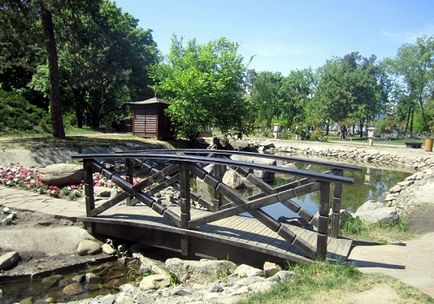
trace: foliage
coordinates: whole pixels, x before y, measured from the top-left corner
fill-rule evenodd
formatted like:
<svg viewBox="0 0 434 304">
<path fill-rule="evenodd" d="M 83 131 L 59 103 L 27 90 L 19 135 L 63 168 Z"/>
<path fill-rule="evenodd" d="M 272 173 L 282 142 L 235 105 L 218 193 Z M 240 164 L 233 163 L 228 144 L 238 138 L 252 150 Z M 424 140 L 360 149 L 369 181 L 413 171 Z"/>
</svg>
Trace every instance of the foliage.
<svg viewBox="0 0 434 304">
<path fill-rule="evenodd" d="M 3 117 L 0 121 L 0 134 L 13 134 L 21 132 L 44 133 L 50 131 L 50 124 L 48 114 L 43 110 L 31 104 L 23 97 L 17 93 L 10 92 L 6 92 L 0 89 L 0 117 Z"/>
<path fill-rule="evenodd" d="M 395 58 L 386 60 L 390 73 L 395 76 L 394 83 L 394 94 L 397 100 L 398 104 L 405 114 L 408 126 L 412 129 L 413 125 L 412 117 L 417 106 L 421 112 L 421 122 L 423 131 L 428 130 L 428 118 L 425 113 L 425 108 L 428 101 L 433 98 L 434 80 L 434 73 L 433 69 L 434 59 L 434 36 L 418 38 L 414 44 L 405 44 L 399 48 Z"/>
<path fill-rule="evenodd" d="M 361 219 L 358 217 L 352 218 L 354 217 L 348 217 L 348 219 L 342 222 L 340 228 L 342 233 L 346 234 L 359 235 L 360 235 L 368 230 L 367 226 L 363 223 Z"/>
<path fill-rule="evenodd" d="M 174 36 L 172 40 L 172 44 L 167 60 L 154 68 L 153 77 L 156 82 L 154 88 L 157 94 L 172 103 L 168 109 L 168 113 L 176 127 L 178 137 L 186 138 L 192 141 L 197 137 L 198 133 L 210 127 L 219 128 L 224 134 L 233 133 L 240 136 L 250 131 L 250 120 L 251 114 L 248 102 L 243 98 L 244 92 L 244 81 L 245 67 L 242 62 L 242 57 L 237 54 L 238 45 L 223 38 L 200 45 L 195 40 L 191 40 L 184 44 L 182 40 Z"/>
<path fill-rule="evenodd" d="M 324 135 L 324 132 L 319 128 L 315 128 L 315 130 L 310 133 L 310 140 L 317 141 L 326 141 L 326 139 Z"/>
</svg>

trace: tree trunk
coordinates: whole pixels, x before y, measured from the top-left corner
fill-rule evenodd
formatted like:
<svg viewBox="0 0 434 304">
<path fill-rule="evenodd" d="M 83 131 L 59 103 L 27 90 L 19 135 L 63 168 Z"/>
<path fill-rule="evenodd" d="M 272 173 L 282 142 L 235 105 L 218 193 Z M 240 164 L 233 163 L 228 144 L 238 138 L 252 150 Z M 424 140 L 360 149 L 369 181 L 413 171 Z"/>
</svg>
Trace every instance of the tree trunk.
<svg viewBox="0 0 434 304">
<path fill-rule="evenodd" d="M 91 109 L 90 118 L 90 124 L 93 130 L 94 129 L 98 129 L 100 126 L 100 121 L 101 119 L 98 113 L 98 110 Z"/>
<path fill-rule="evenodd" d="M 57 50 L 54 32 L 54 27 L 52 19 L 52 13 L 45 6 L 43 2 L 40 3 L 42 23 L 44 31 L 46 48 L 47 49 L 49 70 L 50 84 L 49 100 L 50 102 L 50 110 L 53 136 L 59 138 L 65 138 L 65 133 L 63 124 L 62 109 L 60 98 L 59 75 L 58 67 Z"/>
<path fill-rule="evenodd" d="M 414 113 L 414 109 L 412 106 L 410 116 L 410 124 L 409 122 L 410 130 L 410 136 L 412 139 L 413 135 L 413 123 Z"/>
<path fill-rule="evenodd" d="M 328 123 L 326 125 L 326 134 L 328 137 L 329 133 L 329 129 L 330 127 Z"/>
<path fill-rule="evenodd" d="M 359 129 L 360 127 L 359 132 L 359 137 L 362 138 L 363 136 L 363 132 L 364 120 L 361 120 L 359 123 Z"/>
<path fill-rule="evenodd" d="M 422 125 L 423 131 L 427 131 L 427 126 L 425 114 L 423 103 L 423 97 L 420 95 L 418 99 L 421 111 L 422 121 Z"/>
<path fill-rule="evenodd" d="M 77 126 L 78 128 L 82 128 L 84 119 L 83 112 L 84 111 L 83 106 L 84 105 L 83 100 L 84 94 L 80 91 L 75 94 L 74 93 L 75 99 L 75 111 Z"/>
<path fill-rule="evenodd" d="M 410 117 L 411 109 L 409 109 L 407 114 L 406 117 L 406 123 L 404 133 L 404 137 L 406 137 L 408 129 L 409 129 L 409 125 Z"/>
</svg>

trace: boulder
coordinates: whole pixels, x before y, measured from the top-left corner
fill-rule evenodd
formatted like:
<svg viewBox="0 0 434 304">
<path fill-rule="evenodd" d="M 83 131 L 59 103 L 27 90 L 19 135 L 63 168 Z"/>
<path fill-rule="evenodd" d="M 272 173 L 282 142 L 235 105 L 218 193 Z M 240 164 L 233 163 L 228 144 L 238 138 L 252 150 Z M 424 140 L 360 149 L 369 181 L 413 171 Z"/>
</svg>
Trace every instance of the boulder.
<svg viewBox="0 0 434 304">
<path fill-rule="evenodd" d="M 399 219 L 398 210 L 394 207 L 382 207 L 377 209 L 363 212 L 357 212 L 355 213 L 355 217 L 359 217 L 362 221 L 368 224 L 378 223 L 391 222 L 397 221 Z"/>
<path fill-rule="evenodd" d="M 371 211 L 379 208 L 384 207 L 384 204 L 380 202 L 372 200 L 369 200 L 364 203 L 357 209 L 356 214 L 358 213 Z"/>
<path fill-rule="evenodd" d="M 8 252 L 0 256 L 0 270 L 3 270 L 11 268 L 17 263 L 19 259 L 19 254 L 15 251 L 11 251 L 13 252 Z"/>
<path fill-rule="evenodd" d="M 184 282 L 190 279 L 196 281 L 208 281 L 214 279 L 218 276 L 228 275 L 232 273 L 237 266 L 234 262 L 223 260 L 212 260 L 202 259 L 198 261 L 192 260 L 182 260 L 178 258 L 171 258 L 166 260 L 165 265 L 168 270 L 173 273 L 178 277 L 181 282 Z"/>
<path fill-rule="evenodd" d="M 231 158 L 232 160 L 248 162 L 258 164 L 276 166 L 277 163 L 276 160 L 264 158 L 255 157 L 251 157 L 240 155 L 232 155 Z M 274 178 L 274 172 L 259 170 L 253 170 L 254 174 L 259 178 L 260 178 L 266 182 L 270 182 L 269 183 L 273 182 Z"/>
<path fill-rule="evenodd" d="M 62 186 L 69 185 L 79 184 L 83 179 L 84 175 L 84 171 L 82 165 L 66 164 L 62 163 L 60 164 L 56 164 L 50 165 L 42 169 L 41 168 L 39 179 L 42 182 L 48 185 Z"/>
<path fill-rule="evenodd" d="M 170 281 L 167 275 L 165 274 L 153 274 L 155 275 L 150 275 L 143 278 L 138 286 L 143 290 L 158 289 L 164 287 L 166 287 L 170 285 Z"/>
<path fill-rule="evenodd" d="M 246 188 L 245 180 L 246 179 L 241 176 L 235 171 L 231 169 L 229 169 L 224 175 L 222 180 L 225 184 L 234 189 L 241 189 Z"/>
<path fill-rule="evenodd" d="M 117 252 L 116 251 L 110 244 L 106 243 L 104 243 L 101 247 L 102 251 L 106 254 L 109 255 L 113 255 Z"/>
<path fill-rule="evenodd" d="M 100 252 L 101 251 L 101 247 L 99 243 L 95 241 L 91 240 L 82 240 L 79 244 L 77 248 L 77 253 L 80 255 L 87 255 L 96 254 Z"/>
<path fill-rule="evenodd" d="M 83 291 L 82 285 L 78 283 L 71 283 L 63 288 L 63 293 L 66 295 L 76 295 L 82 293 Z"/>
<path fill-rule="evenodd" d="M 274 263 L 266 261 L 263 266 L 263 270 L 265 275 L 265 277 L 269 277 L 273 276 L 277 273 L 283 269 L 278 265 Z"/>
<path fill-rule="evenodd" d="M 100 283 L 101 279 L 99 276 L 94 273 L 89 272 L 91 273 L 86 273 L 85 276 L 85 281 L 89 284 L 96 284 Z"/>
<path fill-rule="evenodd" d="M 400 185 L 398 184 L 394 186 L 389 189 L 389 193 L 397 193 L 399 192 L 404 188 Z"/>
<path fill-rule="evenodd" d="M 239 277 L 249 277 L 260 276 L 264 276 L 264 272 L 263 271 L 259 269 L 245 264 L 241 264 L 235 269 L 233 274 Z"/>
<path fill-rule="evenodd" d="M 52 287 L 58 283 L 60 279 L 62 279 L 63 276 L 59 274 L 55 275 L 54 275 L 44 278 L 42 281 L 42 286 L 46 289 L 48 289 Z"/>
</svg>

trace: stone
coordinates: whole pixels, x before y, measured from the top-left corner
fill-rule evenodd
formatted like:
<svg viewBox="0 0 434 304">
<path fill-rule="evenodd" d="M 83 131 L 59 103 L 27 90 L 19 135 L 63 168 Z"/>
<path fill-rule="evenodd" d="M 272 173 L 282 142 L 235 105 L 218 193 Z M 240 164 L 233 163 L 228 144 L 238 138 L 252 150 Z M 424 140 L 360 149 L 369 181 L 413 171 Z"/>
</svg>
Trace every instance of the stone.
<svg viewBox="0 0 434 304">
<path fill-rule="evenodd" d="M 357 209 L 356 214 L 361 212 L 365 212 L 370 211 L 383 207 L 383 204 L 380 202 L 372 200 L 369 200 L 364 203 Z"/>
<path fill-rule="evenodd" d="M 90 255 L 99 253 L 101 251 L 101 247 L 99 243 L 95 241 L 91 240 L 82 240 L 79 244 L 77 249 L 77 253 L 80 255 Z"/>
<path fill-rule="evenodd" d="M 53 275 L 45 278 L 42 280 L 42 286 L 46 289 L 48 289 L 52 287 L 57 284 L 62 277 L 62 275 L 58 274 L 57 275 Z"/>
<path fill-rule="evenodd" d="M 18 252 L 14 251 L 10 252 L 7 252 L 0 256 L 0 270 L 3 270 L 12 268 L 18 261 L 20 257 L 19 256 Z"/>
<path fill-rule="evenodd" d="M 138 286 L 143 290 L 158 289 L 164 287 L 166 287 L 170 285 L 170 281 L 167 275 L 163 274 L 153 274 L 155 275 L 150 275 L 143 278 Z"/>
<path fill-rule="evenodd" d="M 232 274 L 236 267 L 237 267 L 235 263 L 225 260 L 212 260 L 202 259 L 198 261 L 192 260 L 182 260 L 178 258 L 171 258 L 166 260 L 165 265 L 168 270 L 173 273 L 179 278 L 182 283 L 188 280 L 205 282 L 208 281 L 213 280 L 218 276 L 222 276 Z"/>
<path fill-rule="evenodd" d="M 259 269 L 245 264 L 241 264 L 234 270 L 233 274 L 239 277 L 247 277 L 260 276 L 264 276 L 264 272 L 263 271 Z"/>
<path fill-rule="evenodd" d="M 385 202 L 391 201 L 395 200 L 399 198 L 399 194 L 398 193 L 395 193 L 391 194 L 387 194 L 384 200 L 385 200 Z"/>
<path fill-rule="evenodd" d="M 94 195 L 98 197 L 103 197 L 108 198 L 112 196 L 112 191 L 113 193 L 114 188 L 104 187 L 94 187 Z"/>
<path fill-rule="evenodd" d="M 82 181 L 84 176 L 84 172 L 83 167 L 79 165 L 61 163 L 57 164 L 50 165 L 40 170 L 39 180 L 45 184 L 49 185 L 62 186 L 78 184 Z"/>
<path fill-rule="evenodd" d="M 266 261 L 263 266 L 263 270 L 265 275 L 265 277 L 269 277 L 273 276 L 278 272 L 282 270 L 282 268 L 278 265 L 274 263 Z"/>
<path fill-rule="evenodd" d="M 185 296 L 192 293 L 192 290 L 190 288 L 176 287 L 172 290 L 171 295 L 176 296 Z"/>
<path fill-rule="evenodd" d="M 222 292 L 224 289 L 220 283 L 219 282 L 216 282 L 212 283 L 208 290 L 211 292 Z"/>
<path fill-rule="evenodd" d="M 276 160 L 271 159 L 261 158 L 249 157 L 241 155 L 233 155 L 232 154 L 231 159 L 238 161 L 241 161 L 265 165 L 276 166 L 277 163 Z M 274 181 L 274 172 L 258 170 L 253 170 L 254 174 L 259 178 L 260 178 L 266 182 L 270 183 Z"/>
<path fill-rule="evenodd" d="M 13 213 L 9 214 L 2 220 L 2 224 L 3 223 L 7 225 L 11 225 L 13 221 L 13 220 L 15 217 Z"/>
<path fill-rule="evenodd" d="M 109 294 L 110 295 L 106 295 L 99 299 L 98 303 L 101 304 L 113 304 L 115 302 L 116 296 L 117 295 L 113 295 Z"/>
<path fill-rule="evenodd" d="M 222 181 L 228 186 L 234 189 L 241 189 L 246 188 L 245 178 L 244 178 L 241 176 L 235 171 L 231 169 L 229 169 L 224 175 Z"/>
<path fill-rule="evenodd" d="M 286 168 L 293 169 L 297 169 L 297 168 L 296 164 L 292 162 L 287 162 L 289 163 L 282 164 L 281 167 Z"/>
<path fill-rule="evenodd" d="M 101 246 L 102 251 L 106 254 L 108 255 L 112 255 L 116 254 L 116 250 L 109 244 L 105 243 Z"/>
<path fill-rule="evenodd" d="M 281 281 L 287 280 L 294 276 L 295 274 L 294 272 L 282 270 L 278 272 L 272 277 L 278 277 L 280 280 Z"/>
<path fill-rule="evenodd" d="M 407 187 L 411 185 L 412 183 L 413 185 L 413 181 L 405 180 L 400 182 L 396 185 L 398 185 L 404 188 L 405 187 Z"/>
<path fill-rule="evenodd" d="M 140 253 L 136 252 L 137 253 L 133 253 L 133 257 L 140 260 L 141 265 L 140 266 L 140 271 L 143 273 L 147 273 L 145 272 L 156 274 L 166 274 L 166 271 L 159 267 L 155 262 L 148 258 L 144 256 Z"/>
<path fill-rule="evenodd" d="M 28 297 L 24 299 L 19 302 L 19 304 L 32 304 L 33 302 L 33 297 Z"/>
<path fill-rule="evenodd" d="M 125 293 L 130 294 L 134 294 L 138 292 L 138 291 L 137 287 L 132 284 L 126 283 L 128 284 L 124 284 L 119 287 L 119 290 Z"/>
<path fill-rule="evenodd" d="M 82 285 L 78 283 L 75 282 L 68 285 L 63 288 L 63 293 L 66 295 L 77 295 L 83 292 Z"/>
<path fill-rule="evenodd" d="M 9 207 L 4 207 L 2 211 L 4 215 L 5 214 L 9 214 L 11 211 Z"/>
<path fill-rule="evenodd" d="M 274 285 L 273 282 L 269 281 L 265 281 L 263 282 L 259 282 L 250 286 L 250 289 L 255 292 L 259 292 L 262 293 L 267 291 L 271 289 L 273 286 Z"/>
<path fill-rule="evenodd" d="M 398 210 L 394 207 L 383 207 L 374 210 L 363 212 L 356 212 L 355 216 L 360 218 L 364 223 L 371 224 L 375 223 L 394 222 L 398 220 L 399 218 Z"/>
<path fill-rule="evenodd" d="M 400 185 L 398 184 L 394 186 L 389 189 L 389 193 L 399 193 L 402 189 L 403 187 Z"/>
<path fill-rule="evenodd" d="M 101 279 L 99 276 L 94 273 L 86 273 L 85 276 L 85 281 L 89 284 L 96 284 L 100 283 Z"/>
</svg>

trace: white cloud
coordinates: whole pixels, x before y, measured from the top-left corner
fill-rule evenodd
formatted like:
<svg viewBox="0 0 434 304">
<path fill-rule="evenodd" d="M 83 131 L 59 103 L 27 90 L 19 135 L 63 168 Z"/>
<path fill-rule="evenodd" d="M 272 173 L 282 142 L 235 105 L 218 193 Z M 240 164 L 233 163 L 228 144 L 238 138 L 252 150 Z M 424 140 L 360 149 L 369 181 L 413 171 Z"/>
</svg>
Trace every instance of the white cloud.
<svg viewBox="0 0 434 304">
<path fill-rule="evenodd" d="M 427 36 L 434 35 L 434 25 L 428 25 L 418 30 L 401 32 L 393 32 L 385 30 L 381 30 L 381 34 L 386 37 L 397 41 L 401 43 L 413 43 L 417 40 L 416 39 L 423 36 Z"/>
</svg>

